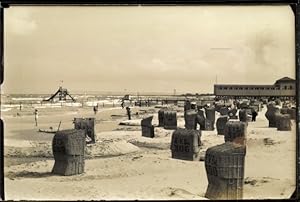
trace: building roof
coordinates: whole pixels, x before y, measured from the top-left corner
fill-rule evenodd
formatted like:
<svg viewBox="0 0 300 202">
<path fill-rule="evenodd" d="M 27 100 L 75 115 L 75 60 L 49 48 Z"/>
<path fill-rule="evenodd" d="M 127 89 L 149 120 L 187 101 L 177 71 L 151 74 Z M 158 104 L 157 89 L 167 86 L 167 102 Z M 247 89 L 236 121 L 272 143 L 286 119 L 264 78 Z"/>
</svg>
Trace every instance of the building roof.
<svg viewBox="0 0 300 202">
<path fill-rule="evenodd" d="M 249 86 L 252 87 L 270 87 L 274 85 L 274 84 L 272 85 L 266 85 L 250 84 L 214 84 L 214 86 L 226 86 L 230 87 L 228 86 L 240 87 L 238 86 L 243 87 Z M 294 82 L 297 80 L 287 77 L 283 77 L 283 78 L 276 80 L 275 84 L 276 84 L 284 82 Z"/>
<path fill-rule="evenodd" d="M 283 78 L 276 80 L 275 85 L 277 83 L 289 81 L 295 81 L 295 80 L 288 77 L 283 77 Z"/>
<path fill-rule="evenodd" d="M 217 86 L 224 87 L 274 87 L 274 85 L 261 85 L 245 84 L 214 84 L 214 86 L 219 87 Z"/>
</svg>

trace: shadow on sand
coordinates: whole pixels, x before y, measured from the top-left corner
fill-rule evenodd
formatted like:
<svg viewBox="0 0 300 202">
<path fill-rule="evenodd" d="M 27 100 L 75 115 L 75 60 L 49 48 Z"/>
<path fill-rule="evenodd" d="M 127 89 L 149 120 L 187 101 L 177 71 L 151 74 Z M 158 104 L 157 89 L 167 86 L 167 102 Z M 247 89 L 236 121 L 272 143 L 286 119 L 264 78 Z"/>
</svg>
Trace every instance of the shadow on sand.
<svg viewBox="0 0 300 202">
<path fill-rule="evenodd" d="M 55 175 L 50 172 L 32 172 L 26 171 L 23 171 L 19 172 L 8 172 L 5 176 L 11 179 L 18 178 L 41 178 L 53 176 Z"/>
</svg>

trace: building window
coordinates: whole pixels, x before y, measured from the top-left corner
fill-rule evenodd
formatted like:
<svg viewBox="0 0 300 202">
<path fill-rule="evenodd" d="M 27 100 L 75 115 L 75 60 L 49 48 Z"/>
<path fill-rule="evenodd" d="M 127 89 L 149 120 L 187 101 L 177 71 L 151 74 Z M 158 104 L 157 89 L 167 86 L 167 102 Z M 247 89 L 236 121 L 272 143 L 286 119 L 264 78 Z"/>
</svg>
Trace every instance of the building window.
<svg viewBox="0 0 300 202">
<path fill-rule="evenodd" d="M 256 86 L 255 90 L 259 90 L 258 86 L 257 88 Z"/>
<path fill-rule="evenodd" d="M 248 90 L 248 87 L 245 87 L 245 90 Z"/>
<path fill-rule="evenodd" d="M 224 90 L 227 90 L 227 87 L 224 87 Z"/>
<path fill-rule="evenodd" d="M 231 90 L 234 88 L 230 87 L 228 88 Z"/>
<path fill-rule="evenodd" d="M 284 90 L 288 89 L 287 88 L 287 86 L 284 86 Z"/>
<path fill-rule="evenodd" d="M 218 88 L 221 90 L 224 88 L 220 87 Z"/>
<path fill-rule="evenodd" d="M 289 88 L 291 91 L 293 88 L 291 84 Z"/>
<path fill-rule="evenodd" d="M 273 87 L 270 89 L 275 90 L 275 88 Z"/>
<path fill-rule="evenodd" d="M 241 87 L 238 89 L 243 90 L 243 88 Z"/>
</svg>

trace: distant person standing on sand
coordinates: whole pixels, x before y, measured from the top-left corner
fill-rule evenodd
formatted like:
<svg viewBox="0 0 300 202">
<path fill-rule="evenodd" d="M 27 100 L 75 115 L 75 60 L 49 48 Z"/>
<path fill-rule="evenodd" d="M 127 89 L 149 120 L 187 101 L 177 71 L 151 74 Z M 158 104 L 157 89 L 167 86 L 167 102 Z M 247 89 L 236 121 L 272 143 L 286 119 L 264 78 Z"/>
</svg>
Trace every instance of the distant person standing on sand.
<svg viewBox="0 0 300 202">
<path fill-rule="evenodd" d="M 94 106 L 93 109 L 95 116 L 97 113 L 98 109 L 98 105 L 96 106 Z"/>
<path fill-rule="evenodd" d="M 20 105 L 19 108 L 21 112 L 22 109 L 22 103 L 20 101 Z"/>
<path fill-rule="evenodd" d="M 38 110 L 36 108 L 34 112 L 35 118 L 35 123 L 37 127 L 38 125 Z"/>
<path fill-rule="evenodd" d="M 256 120 L 256 116 L 259 114 L 255 111 L 257 110 L 252 109 L 252 122 L 255 122 Z"/>
<path fill-rule="evenodd" d="M 131 119 L 131 112 L 129 107 L 126 107 L 128 118 L 130 121 Z"/>
</svg>

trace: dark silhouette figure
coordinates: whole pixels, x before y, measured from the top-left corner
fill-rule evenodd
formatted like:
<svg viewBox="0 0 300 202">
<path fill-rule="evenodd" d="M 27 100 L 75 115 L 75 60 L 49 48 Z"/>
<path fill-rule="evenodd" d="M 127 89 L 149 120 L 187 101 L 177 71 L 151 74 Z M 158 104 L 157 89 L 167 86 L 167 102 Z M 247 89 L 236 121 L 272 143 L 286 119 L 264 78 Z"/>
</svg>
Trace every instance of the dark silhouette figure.
<svg viewBox="0 0 300 202">
<path fill-rule="evenodd" d="M 95 116 L 97 113 L 98 109 L 98 105 L 96 106 L 94 106 L 93 109 Z"/>
<path fill-rule="evenodd" d="M 35 118 L 35 125 L 38 126 L 38 110 L 36 108 L 34 112 Z"/>
<path fill-rule="evenodd" d="M 130 121 L 131 119 L 131 114 L 130 107 L 126 107 L 128 118 Z"/>
<path fill-rule="evenodd" d="M 258 115 L 256 111 L 254 110 L 252 110 L 252 122 L 255 122 L 256 120 L 256 116 Z"/>
</svg>

